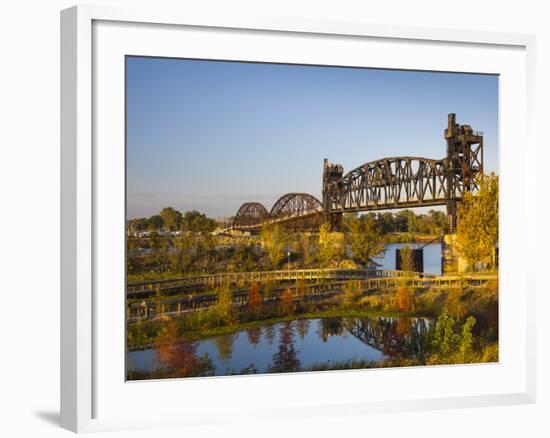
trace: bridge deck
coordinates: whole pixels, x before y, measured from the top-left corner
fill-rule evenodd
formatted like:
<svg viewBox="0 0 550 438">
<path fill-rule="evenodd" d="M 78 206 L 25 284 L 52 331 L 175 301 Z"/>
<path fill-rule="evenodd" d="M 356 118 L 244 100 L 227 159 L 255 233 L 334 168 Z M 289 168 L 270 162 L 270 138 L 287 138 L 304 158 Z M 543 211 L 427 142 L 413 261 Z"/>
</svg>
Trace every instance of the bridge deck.
<svg viewBox="0 0 550 438">
<path fill-rule="evenodd" d="M 127 283 L 127 294 L 145 292 L 158 292 L 191 286 L 198 286 L 217 287 L 223 285 L 260 283 L 271 281 L 278 281 L 319 280 L 323 281 L 335 279 L 340 280 L 346 280 L 376 278 L 396 278 L 410 276 L 425 278 L 435 276 L 430 274 L 392 270 L 381 270 L 367 269 L 363 270 L 347 269 L 304 269 L 300 270 L 285 270 L 242 272 L 222 273 L 148 281 Z"/>
</svg>

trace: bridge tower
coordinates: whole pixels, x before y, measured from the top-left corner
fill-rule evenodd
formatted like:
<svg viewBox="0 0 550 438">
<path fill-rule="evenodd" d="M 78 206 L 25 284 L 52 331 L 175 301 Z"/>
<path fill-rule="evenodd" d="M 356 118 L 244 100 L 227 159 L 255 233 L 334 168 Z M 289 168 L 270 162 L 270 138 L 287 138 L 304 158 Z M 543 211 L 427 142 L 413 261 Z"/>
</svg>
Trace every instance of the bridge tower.
<svg viewBox="0 0 550 438">
<path fill-rule="evenodd" d="M 457 224 L 457 202 L 461 200 L 466 193 L 471 191 L 478 190 L 483 176 L 483 133 L 474 131 L 470 125 L 460 125 L 456 123 L 456 116 L 453 112 L 448 115 L 448 127 L 445 129 L 444 134 L 447 144 L 447 154 L 445 162 L 446 170 L 447 211 L 450 233 L 455 233 Z"/>
<path fill-rule="evenodd" d="M 332 231 L 339 231 L 342 224 L 342 213 L 331 213 L 333 200 L 331 186 L 340 180 L 343 176 L 344 171 L 342 164 L 337 164 L 329 163 L 327 158 L 324 159 L 323 175 L 322 198 L 324 221 L 329 223 Z"/>
</svg>

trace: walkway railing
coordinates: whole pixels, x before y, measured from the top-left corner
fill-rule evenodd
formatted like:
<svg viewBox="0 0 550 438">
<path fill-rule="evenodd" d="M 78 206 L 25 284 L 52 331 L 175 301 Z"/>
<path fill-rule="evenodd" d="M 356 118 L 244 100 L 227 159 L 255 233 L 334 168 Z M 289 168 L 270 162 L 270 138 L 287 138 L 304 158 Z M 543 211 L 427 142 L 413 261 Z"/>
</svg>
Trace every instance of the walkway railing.
<svg viewBox="0 0 550 438">
<path fill-rule="evenodd" d="M 498 275 L 443 276 L 439 277 L 431 276 L 421 276 L 416 273 L 397 271 L 374 271 L 382 274 L 378 276 L 366 277 L 360 279 L 362 291 L 367 292 L 386 289 L 394 289 L 399 286 L 411 287 L 417 290 L 429 288 L 446 289 L 461 287 L 484 287 L 489 283 L 498 281 Z M 218 294 L 214 292 L 208 292 L 142 300 L 133 300 L 127 304 L 127 316 L 128 322 L 132 322 L 162 316 L 170 316 L 203 310 L 217 304 Z M 268 297 L 264 297 L 265 302 L 279 300 L 282 292 L 288 288 L 294 291 L 295 299 L 315 299 L 334 295 L 341 292 L 345 283 L 351 277 L 337 279 L 333 278 L 329 281 L 287 285 L 281 285 L 273 288 Z M 239 308 L 248 304 L 248 289 L 243 288 L 232 291 L 233 305 Z M 344 271 L 348 274 L 349 270 L 330 270 L 334 271 Z M 364 273 L 373 271 L 359 271 Z"/>
<path fill-rule="evenodd" d="M 285 270 L 265 271 L 243 272 L 223 273 L 189 277 L 182 277 L 150 281 L 127 283 L 127 294 L 149 293 L 180 289 L 191 286 L 206 286 L 212 288 L 224 285 L 244 285 L 259 282 L 282 281 L 317 280 L 321 281 L 332 280 L 361 280 L 373 278 L 394 278 L 411 277 L 426 278 L 435 277 L 434 275 L 423 273 L 392 270 L 379 270 L 369 269 L 365 270 L 347 269 L 304 269 L 300 270 Z"/>
</svg>

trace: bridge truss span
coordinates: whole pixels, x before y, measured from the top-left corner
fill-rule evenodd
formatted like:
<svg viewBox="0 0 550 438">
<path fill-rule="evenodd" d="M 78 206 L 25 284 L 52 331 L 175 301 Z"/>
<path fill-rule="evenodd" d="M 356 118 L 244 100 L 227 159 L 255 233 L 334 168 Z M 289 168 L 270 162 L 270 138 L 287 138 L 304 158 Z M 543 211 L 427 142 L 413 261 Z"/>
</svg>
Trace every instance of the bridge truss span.
<svg viewBox="0 0 550 438">
<path fill-rule="evenodd" d="M 273 206 L 269 215 L 272 220 L 283 219 L 306 216 L 314 214 L 318 214 L 322 213 L 323 209 L 321 202 L 318 199 L 311 195 L 306 193 L 289 193 L 282 196 Z"/>
<path fill-rule="evenodd" d="M 261 203 L 255 202 L 247 202 L 242 205 L 237 212 L 234 219 L 233 223 L 233 227 L 238 229 L 241 228 L 246 228 L 258 226 L 264 222 L 269 218 L 269 214 L 267 210 Z"/>
<path fill-rule="evenodd" d="M 467 192 L 478 192 L 483 176 L 483 133 L 473 130 L 470 125 L 461 125 L 457 123 L 455 114 L 451 113 L 448 117 L 448 124 L 444 132 L 447 148 L 446 156 L 441 159 L 432 159 L 412 156 L 390 157 L 368 162 L 345 174 L 342 164 L 330 163 L 325 158 L 322 179 L 322 202 L 308 193 L 289 193 L 281 197 L 269 212 L 259 203 L 246 203 L 242 205 L 237 214 L 232 228 L 243 231 L 257 231 L 265 224 L 276 223 L 293 230 L 318 230 L 322 222 L 328 223 L 333 230 L 341 230 L 343 213 L 348 213 L 442 205 L 446 206 L 450 233 L 455 231 L 457 223 L 457 205 L 464 197 Z"/>
<path fill-rule="evenodd" d="M 448 198 L 446 179 L 447 170 L 444 160 L 436 160 L 419 157 L 392 157 L 369 162 L 349 172 L 341 179 L 330 186 L 330 212 L 348 212 L 413 207 L 435 205 L 445 205 Z"/>
<path fill-rule="evenodd" d="M 279 198 L 273 206 L 269 213 L 262 204 L 254 202 L 249 202 L 242 205 L 239 209 L 233 222 L 232 228 L 237 230 L 257 232 L 262 226 L 270 224 L 278 224 L 287 229 L 305 231 L 314 231 L 320 226 L 323 214 L 323 208 L 322 204 L 318 199 L 311 195 L 306 193 L 287 193 Z"/>
</svg>

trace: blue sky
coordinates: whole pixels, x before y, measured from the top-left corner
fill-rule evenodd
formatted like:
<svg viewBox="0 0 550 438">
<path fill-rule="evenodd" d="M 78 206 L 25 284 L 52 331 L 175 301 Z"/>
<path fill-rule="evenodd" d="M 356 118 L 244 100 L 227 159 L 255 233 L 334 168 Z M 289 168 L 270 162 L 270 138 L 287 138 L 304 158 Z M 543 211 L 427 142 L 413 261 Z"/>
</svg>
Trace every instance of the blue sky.
<svg viewBox="0 0 550 438">
<path fill-rule="evenodd" d="M 457 122 L 484 132 L 485 172 L 497 171 L 498 119 L 498 76 L 483 75 L 269 64 L 129 57 L 126 62 L 127 96 L 127 218 L 151 216 L 167 205 L 182 211 L 196 209 L 212 217 L 232 216 L 243 202 L 260 201 L 269 209 L 280 196 L 288 192 L 308 192 L 320 198 L 323 157 L 342 164 L 346 171 L 377 158 L 408 155 L 438 159 L 444 157 L 446 148 L 443 133 L 449 112 L 457 113 Z"/>
</svg>

